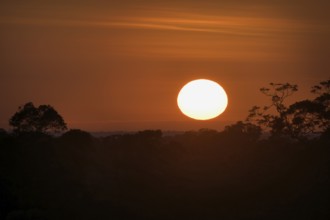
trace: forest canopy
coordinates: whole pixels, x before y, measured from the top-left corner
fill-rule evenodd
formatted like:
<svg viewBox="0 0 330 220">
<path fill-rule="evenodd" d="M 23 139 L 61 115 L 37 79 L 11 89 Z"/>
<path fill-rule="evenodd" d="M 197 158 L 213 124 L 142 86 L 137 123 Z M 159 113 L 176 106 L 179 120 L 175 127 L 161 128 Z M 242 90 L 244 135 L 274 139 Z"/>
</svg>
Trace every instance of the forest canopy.
<svg viewBox="0 0 330 220">
<path fill-rule="evenodd" d="M 270 88 L 262 89 L 262 93 L 268 96 L 271 104 L 264 107 L 254 107 L 249 116 L 249 121 L 240 121 L 228 126 L 221 132 L 209 129 L 183 132 L 167 136 L 160 130 L 150 130 L 99 137 L 94 137 L 88 132 L 77 129 L 72 129 L 56 136 L 50 136 L 55 130 L 65 132 L 66 124 L 52 106 L 44 105 L 36 107 L 31 103 L 21 106 L 11 120 L 15 136 L 0 128 L 0 219 L 10 220 L 17 219 L 42 219 L 57 220 L 134 219 L 157 220 L 187 219 L 196 220 L 231 219 L 240 220 L 253 219 L 257 220 L 298 219 L 329 219 L 330 178 L 329 171 L 330 152 L 329 143 L 329 81 L 325 81 L 314 87 L 315 98 L 286 105 L 286 98 L 295 93 L 299 87 L 289 84 L 270 84 Z M 269 139 L 259 138 L 265 133 L 271 134 Z"/>
</svg>

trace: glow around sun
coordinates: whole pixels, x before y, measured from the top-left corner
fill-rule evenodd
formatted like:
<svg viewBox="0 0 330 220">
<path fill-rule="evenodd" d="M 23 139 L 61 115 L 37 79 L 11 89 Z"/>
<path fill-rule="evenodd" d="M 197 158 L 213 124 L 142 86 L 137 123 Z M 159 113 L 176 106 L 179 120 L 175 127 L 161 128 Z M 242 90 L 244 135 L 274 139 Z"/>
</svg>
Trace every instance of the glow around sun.
<svg viewBox="0 0 330 220">
<path fill-rule="evenodd" d="M 228 104 L 228 98 L 226 93 L 224 89 L 217 83 L 213 81 L 205 79 L 200 79 L 189 82 L 185 85 L 180 91 L 178 95 L 177 102 L 179 108 L 183 114 L 191 118 L 198 120 L 207 120 L 212 119 L 218 116 L 224 112 Z"/>
</svg>

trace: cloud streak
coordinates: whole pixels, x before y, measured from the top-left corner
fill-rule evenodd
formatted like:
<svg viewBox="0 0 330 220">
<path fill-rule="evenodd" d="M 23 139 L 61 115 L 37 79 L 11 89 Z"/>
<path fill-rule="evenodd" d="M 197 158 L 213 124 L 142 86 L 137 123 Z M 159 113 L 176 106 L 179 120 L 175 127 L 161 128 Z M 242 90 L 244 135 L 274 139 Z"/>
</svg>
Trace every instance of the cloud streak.
<svg viewBox="0 0 330 220">
<path fill-rule="evenodd" d="M 267 36 L 277 34 L 302 32 L 318 29 L 322 30 L 325 27 L 312 24 L 308 24 L 293 20 L 272 18 L 259 17 L 229 16 L 205 16 L 197 15 L 178 14 L 171 17 L 159 16 L 143 16 L 121 17 L 113 17 L 110 19 L 79 20 L 79 19 L 25 18 L 13 18 L 9 17 L 1 19 L 0 23 L 5 24 L 32 25 L 58 26 L 81 27 L 134 29 L 145 29 L 165 31 L 199 32 L 233 35 L 256 36 Z"/>
</svg>

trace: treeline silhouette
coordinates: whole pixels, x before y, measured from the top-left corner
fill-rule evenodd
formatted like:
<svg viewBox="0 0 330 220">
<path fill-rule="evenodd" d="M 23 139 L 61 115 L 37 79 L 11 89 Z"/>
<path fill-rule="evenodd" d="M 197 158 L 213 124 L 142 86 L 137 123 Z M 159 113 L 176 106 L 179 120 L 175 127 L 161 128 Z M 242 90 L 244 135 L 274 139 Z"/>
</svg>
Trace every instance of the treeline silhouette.
<svg viewBox="0 0 330 220">
<path fill-rule="evenodd" d="M 171 136 L 164 136 L 161 130 L 146 130 L 131 134 L 123 134 L 97 138 L 85 131 L 73 129 L 54 137 L 49 132 L 54 126 L 57 130 L 66 131 L 66 125 L 59 114 L 50 106 L 36 107 L 31 103 L 22 106 L 10 120 L 15 132 L 10 133 L 0 128 L 0 219 L 12 220 L 31 219 L 65 220 L 79 219 L 83 220 L 122 219 L 170 220 L 175 219 L 201 219 L 205 220 L 222 219 L 230 220 L 251 219 L 269 220 L 288 219 L 330 219 L 330 170 L 330 143 L 327 113 L 329 106 L 325 98 L 315 111 L 318 98 L 311 100 L 315 105 L 312 110 L 307 108 L 304 123 L 296 119 L 304 113 L 295 107 L 298 112 L 292 113 L 292 105 L 287 107 L 274 96 L 286 98 L 272 92 L 271 103 L 267 108 L 254 108 L 250 113 L 248 121 L 235 123 L 220 131 L 205 129 L 190 131 Z M 301 129 L 296 125 L 308 126 L 306 119 L 315 122 L 315 130 Z M 279 110 L 272 114 L 266 112 L 272 106 Z M 280 86 L 291 89 L 293 85 L 281 84 Z M 266 131 L 269 136 L 261 136 Z M 317 117 L 312 118 L 313 110 Z"/>
<path fill-rule="evenodd" d="M 162 137 L 161 131 L 145 131 L 134 134 L 112 136 L 96 139 L 86 132 L 78 130 L 70 131 L 57 138 L 41 134 L 32 136 L 17 137 L 9 136 L 1 138 L 0 158 L 1 180 L 1 210 L 0 214 L 2 219 L 326 219 L 329 215 L 329 142 L 324 140 L 314 140 L 306 142 L 297 142 L 253 141 L 241 136 L 229 136 L 224 132 L 204 129 L 197 132 L 188 132 L 176 136 Z"/>
</svg>

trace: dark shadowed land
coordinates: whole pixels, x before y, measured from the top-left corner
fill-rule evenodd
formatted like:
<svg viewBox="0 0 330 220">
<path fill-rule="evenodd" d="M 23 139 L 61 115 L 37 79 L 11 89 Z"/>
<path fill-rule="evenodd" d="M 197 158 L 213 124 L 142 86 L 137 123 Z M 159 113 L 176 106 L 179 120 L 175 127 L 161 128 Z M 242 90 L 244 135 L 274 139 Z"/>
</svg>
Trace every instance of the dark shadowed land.
<svg viewBox="0 0 330 220">
<path fill-rule="evenodd" d="M 262 88 L 261 92 L 270 98 L 270 105 L 263 107 L 256 106 L 251 109 L 247 121 L 241 121 L 226 127 L 223 131 L 204 129 L 164 136 L 161 130 L 147 130 L 134 133 L 125 133 L 103 137 L 93 137 L 90 133 L 76 129 L 70 130 L 56 137 L 50 135 L 51 132 L 67 130 L 65 122 L 59 113 L 50 105 L 35 106 L 31 103 L 25 103 L 8 121 L 13 128 L 13 134 L 0 128 L 0 219 L 11 220 L 33 219 L 62 220 L 144 219 L 149 220 L 195 219 L 211 220 L 215 219 L 236 220 L 250 219 L 263 220 L 293 219 L 306 220 L 314 219 L 323 220 L 330 218 L 330 147 L 330 104 L 330 79 L 313 87 L 312 91 L 315 95 L 314 99 L 298 101 L 288 106 L 283 101 L 297 90 L 297 86 L 289 84 L 270 84 L 270 88 Z M 266 131 L 269 137 L 265 139 L 260 138 Z"/>
<path fill-rule="evenodd" d="M 111 136 L 104 138 L 94 138 L 82 131 L 72 131 L 58 138 L 53 138 L 46 135 L 29 135 L 18 137 L 2 136 L 1 141 L 0 156 L 1 210 L 0 219 L 151 219 L 328 219 L 329 215 L 330 182 L 329 173 L 330 150 L 329 145 L 329 137 L 322 139 L 303 142 L 277 141 L 256 141 L 245 136 L 210 130 L 202 130 L 164 138 L 160 131 L 145 131 L 134 134 Z"/>
</svg>

